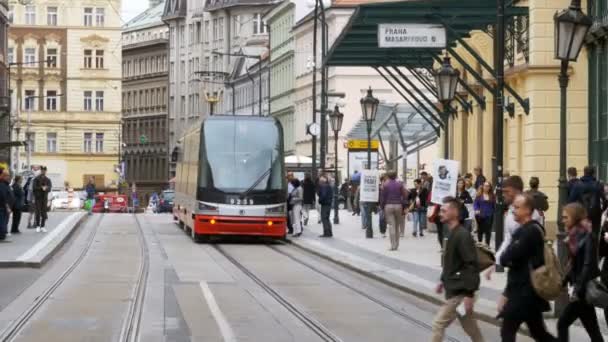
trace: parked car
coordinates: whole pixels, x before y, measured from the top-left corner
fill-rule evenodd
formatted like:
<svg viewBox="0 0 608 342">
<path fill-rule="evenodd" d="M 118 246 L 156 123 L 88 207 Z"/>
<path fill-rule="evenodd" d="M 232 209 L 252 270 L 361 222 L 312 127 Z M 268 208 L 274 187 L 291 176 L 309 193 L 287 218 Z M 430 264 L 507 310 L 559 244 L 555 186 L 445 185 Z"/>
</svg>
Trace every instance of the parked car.
<svg viewBox="0 0 608 342">
<path fill-rule="evenodd" d="M 173 211 L 174 198 L 175 196 L 174 190 L 167 190 L 163 191 L 160 197 L 160 202 L 158 206 L 157 211 L 159 213 L 172 213 Z"/>
</svg>

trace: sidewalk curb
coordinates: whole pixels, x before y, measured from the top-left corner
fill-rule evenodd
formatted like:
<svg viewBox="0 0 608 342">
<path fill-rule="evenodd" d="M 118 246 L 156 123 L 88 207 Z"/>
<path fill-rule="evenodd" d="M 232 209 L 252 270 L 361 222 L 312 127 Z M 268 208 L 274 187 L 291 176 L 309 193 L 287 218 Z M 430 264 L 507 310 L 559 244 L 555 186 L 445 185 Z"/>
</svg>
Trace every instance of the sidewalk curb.
<svg viewBox="0 0 608 342">
<path fill-rule="evenodd" d="M 61 237 L 56 240 L 58 240 L 55 244 L 54 241 L 49 244 L 50 245 L 54 243 L 54 245 L 50 246 L 50 250 L 42 255 L 42 257 L 38 257 L 38 255 L 30 259 L 24 261 L 12 260 L 0 260 L 0 268 L 40 268 L 44 266 L 67 242 L 72 236 L 77 229 L 86 221 L 88 217 L 85 212 L 76 222 L 75 221 L 72 225 L 68 230 L 68 232 Z"/>
<path fill-rule="evenodd" d="M 351 264 L 338 259 L 326 254 L 317 251 L 294 240 L 290 240 L 290 244 L 306 252 L 314 255 L 348 269 L 354 272 L 406 293 L 435 305 L 440 306 L 444 304 L 444 300 L 440 299 L 436 296 L 427 292 L 417 290 L 413 288 L 395 282 L 385 277 L 361 269 Z M 481 321 L 500 327 L 501 325 L 500 321 L 488 314 L 480 312 L 475 312 L 475 318 Z M 527 328 L 524 333 L 528 335 Z"/>
</svg>

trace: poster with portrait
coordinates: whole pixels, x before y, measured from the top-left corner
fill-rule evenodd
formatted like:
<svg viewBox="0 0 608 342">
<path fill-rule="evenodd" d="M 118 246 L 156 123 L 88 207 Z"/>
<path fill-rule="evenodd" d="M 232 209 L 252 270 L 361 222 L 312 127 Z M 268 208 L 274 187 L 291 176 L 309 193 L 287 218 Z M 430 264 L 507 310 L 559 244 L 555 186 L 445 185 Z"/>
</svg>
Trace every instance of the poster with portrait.
<svg viewBox="0 0 608 342">
<path fill-rule="evenodd" d="M 374 203 L 378 202 L 379 196 L 379 176 L 377 170 L 362 170 L 361 173 L 360 196 L 360 202 Z"/>
<path fill-rule="evenodd" d="M 454 160 L 439 159 L 434 161 L 432 174 L 433 178 L 431 202 L 435 204 L 441 204 L 444 198 L 450 196 L 456 196 L 459 167 L 459 162 Z"/>
</svg>

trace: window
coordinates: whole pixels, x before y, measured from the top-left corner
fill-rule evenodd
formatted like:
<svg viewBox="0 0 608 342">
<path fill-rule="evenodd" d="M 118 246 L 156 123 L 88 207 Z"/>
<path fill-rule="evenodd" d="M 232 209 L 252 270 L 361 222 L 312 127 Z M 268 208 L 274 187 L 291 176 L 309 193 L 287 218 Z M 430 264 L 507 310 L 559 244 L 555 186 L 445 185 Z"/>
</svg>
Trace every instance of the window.
<svg viewBox="0 0 608 342">
<path fill-rule="evenodd" d="M 233 17 L 233 36 L 235 37 L 239 37 L 241 30 L 241 19 L 240 15 L 238 15 Z"/>
<path fill-rule="evenodd" d="M 224 19 L 223 17 L 219 19 L 219 35 L 218 39 L 223 40 L 224 38 Z"/>
<path fill-rule="evenodd" d="M 36 101 L 35 94 L 35 90 L 25 90 L 24 107 L 25 105 L 24 109 L 27 110 L 31 111 L 35 110 L 35 99 Z"/>
<path fill-rule="evenodd" d="M 57 7 L 47 7 L 47 25 L 52 26 L 57 26 L 57 20 L 58 16 L 57 11 Z"/>
<path fill-rule="evenodd" d="M 35 153 L 35 132 L 31 132 L 27 133 L 26 131 L 25 136 L 25 141 L 27 142 L 26 151 L 29 149 L 32 153 Z"/>
<path fill-rule="evenodd" d="M 36 23 L 36 9 L 34 5 L 29 5 L 25 6 L 25 21 L 26 25 L 35 25 Z"/>
<path fill-rule="evenodd" d="M 88 49 L 86 50 L 84 50 L 84 68 L 88 69 L 92 68 L 92 50 Z"/>
<path fill-rule="evenodd" d="M 14 48 L 10 47 L 9 49 L 8 47 L 8 63 L 14 63 Z"/>
<path fill-rule="evenodd" d="M 203 40 L 207 43 L 209 42 L 209 33 L 210 27 L 209 22 L 208 20 L 204 22 Z"/>
<path fill-rule="evenodd" d="M 203 24 L 199 21 L 197 22 L 196 23 L 196 41 L 197 43 L 201 43 L 202 36 L 201 24 Z"/>
<path fill-rule="evenodd" d="M 47 133 L 47 153 L 56 153 L 57 151 L 57 133 Z"/>
<path fill-rule="evenodd" d="M 34 48 L 25 48 L 25 56 L 24 63 L 26 67 L 29 67 L 36 62 L 36 49 Z"/>
<path fill-rule="evenodd" d="M 213 19 L 213 35 L 212 37 L 214 41 L 218 39 L 218 21 L 217 19 Z"/>
<path fill-rule="evenodd" d="M 181 25 L 179 31 L 179 36 L 180 46 L 183 47 L 184 47 L 185 43 L 185 25 Z"/>
<path fill-rule="evenodd" d="M 92 111 L 92 92 L 90 91 L 84 91 L 84 104 L 83 106 L 85 111 Z"/>
<path fill-rule="evenodd" d="M 84 26 L 93 26 L 93 8 L 87 8 L 84 8 Z"/>
<path fill-rule="evenodd" d="M 46 110 L 49 111 L 57 111 L 57 91 L 50 91 L 50 90 L 46 92 Z"/>
<path fill-rule="evenodd" d="M 104 133 L 96 133 L 96 150 L 95 148 L 96 153 L 103 153 L 104 141 Z"/>
<path fill-rule="evenodd" d="M 86 153 L 91 153 L 92 151 L 92 134 L 93 133 L 87 132 L 85 133 L 84 134 L 84 140 L 83 151 Z"/>
<path fill-rule="evenodd" d="M 253 34 L 262 34 L 266 33 L 266 29 L 264 21 L 262 19 L 262 15 L 259 13 L 255 13 L 253 19 Z"/>
<path fill-rule="evenodd" d="M 56 68 L 57 66 L 57 49 L 55 48 L 48 48 L 47 51 L 46 62 L 47 60 L 47 67 L 50 68 Z"/>
<path fill-rule="evenodd" d="M 96 8 L 96 26 L 103 27 L 105 22 L 105 9 L 103 8 Z"/>
<path fill-rule="evenodd" d="M 98 69 L 103 69 L 104 67 L 104 50 L 96 50 L 95 63 L 95 67 Z"/>
<path fill-rule="evenodd" d="M 98 112 L 104 111 L 104 92 L 102 91 L 96 91 L 95 108 Z"/>
</svg>

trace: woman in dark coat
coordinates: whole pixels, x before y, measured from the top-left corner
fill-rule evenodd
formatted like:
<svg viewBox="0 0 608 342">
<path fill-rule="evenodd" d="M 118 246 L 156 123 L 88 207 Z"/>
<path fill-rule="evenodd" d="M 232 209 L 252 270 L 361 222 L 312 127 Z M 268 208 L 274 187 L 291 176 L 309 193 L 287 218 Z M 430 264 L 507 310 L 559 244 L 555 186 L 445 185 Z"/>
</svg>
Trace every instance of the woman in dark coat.
<svg viewBox="0 0 608 342">
<path fill-rule="evenodd" d="M 585 208 L 580 203 L 571 203 L 563 208 L 562 218 L 569 234 L 565 241 L 570 258 L 570 270 L 564 280 L 564 285 L 569 285 L 569 302 L 558 320 L 558 340 L 565 342 L 569 340 L 569 328 L 576 320 L 580 319 L 592 342 L 604 342 L 603 338 L 599 328 L 595 307 L 586 302 L 585 298 L 587 283 L 599 275 L 599 271 L 597 267 L 597 259 L 591 234 L 592 228 L 591 222 L 586 219 L 587 215 Z"/>
<path fill-rule="evenodd" d="M 514 342 L 520 326 L 525 322 L 533 338 L 537 341 L 543 342 L 548 341 L 556 341 L 556 339 L 547 332 L 542 314 L 550 309 L 549 303 L 538 295 L 532 285 L 530 275 L 530 267 L 536 269 L 544 264 L 544 229 L 537 222 L 532 220 L 532 214 L 534 210 L 534 199 L 528 195 L 518 195 L 513 204 L 514 209 L 513 214 L 517 222 L 521 224 L 520 228 L 516 230 L 512 237 L 512 241 L 501 257 L 501 264 L 508 266 L 507 283 L 499 309 L 499 318 L 503 319 L 501 330 L 502 342 Z"/>
<path fill-rule="evenodd" d="M 21 185 L 22 181 L 22 176 L 17 175 L 14 179 L 12 187 L 13 192 L 15 200 L 12 210 L 13 211 L 12 218 L 11 234 L 20 234 L 19 227 L 23 210 L 25 205 L 25 193 Z"/>
</svg>

